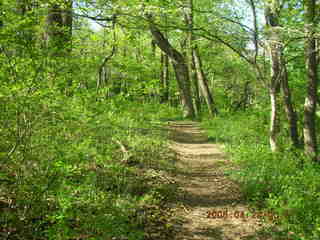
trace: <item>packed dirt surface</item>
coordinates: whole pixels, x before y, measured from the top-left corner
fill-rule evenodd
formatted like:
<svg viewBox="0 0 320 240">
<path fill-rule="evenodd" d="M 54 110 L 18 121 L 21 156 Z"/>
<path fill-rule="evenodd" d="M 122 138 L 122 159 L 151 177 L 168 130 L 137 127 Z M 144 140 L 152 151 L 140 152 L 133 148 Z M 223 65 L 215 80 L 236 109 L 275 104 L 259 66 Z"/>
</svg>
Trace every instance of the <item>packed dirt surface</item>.
<svg viewBox="0 0 320 240">
<path fill-rule="evenodd" d="M 242 195 L 238 185 L 227 176 L 226 170 L 235 169 L 223 151 L 223 145 L 210 143 L 204 132 L 200 128 L 196 122 L 180 121 L 182 122 L 169 122 L 169 127 L 171 131 L 171 148 L 178 154 L 177 167 L 177 182 L 179 186 L 179 190 L 176 209 L 179 217 L 179 223 L 175 227 L 176 240 L 250 240 L 260 240 L 272 239 L 269 234 L 263 231 L 264 227 L 271 224 L 271 219 L 268 224 L 260 216 L 261 213 L 250 211 Z M 249 216 L 249 212 L 254 215 Z"/>
</svg>

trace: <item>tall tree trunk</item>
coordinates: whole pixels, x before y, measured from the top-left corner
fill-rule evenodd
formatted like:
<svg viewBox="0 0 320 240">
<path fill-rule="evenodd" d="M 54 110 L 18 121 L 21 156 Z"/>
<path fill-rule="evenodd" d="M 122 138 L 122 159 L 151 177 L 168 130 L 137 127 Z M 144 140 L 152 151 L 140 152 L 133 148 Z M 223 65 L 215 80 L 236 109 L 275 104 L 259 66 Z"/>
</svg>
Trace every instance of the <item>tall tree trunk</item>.
<svg viewBox="0 0 320 240">
<path fill-rule="evenodd" d="M 160 98 L 161 96 L 160 102 L 163 103 L 168 102 L 169 100 L 169 61 L 168 57 L 165 53 L 161 52 L 161 71 L 160 75 L 161 89 Z"/>
<path fill-rule="evenodd" d="M 297 119 L 297 115 L 292 102 L 291 92 L 289 87 L 288 78 L 288 74 L 286 65 L 283 62 L 282 66 L 282 70 L 281 85 L 283 93 L 284 105 L 289 125 L 289 132 L 292 144 L 295 147 L 299 147 L 300 143 L 298 131 Z"/>
<path fill-rule="evenodd" d="M 189 78 L 193 85 L 194 100 L 194 104 L 197 115 L 199 115 L 201 111 L 201 107 L 199 91 L 199 84 L 198 84 L 196 71 L 193 59 L 193 43 L 194 39 L 193 32 L 193 0 L 185 0 L 187 1 L 186 5 L 187 5 L 185 9 L 184 10 L 185 23 L 186 23 L 188 29 L 186 43 L 186 57 L 188 66 L 189 74 Z"/>
<path fill-rule="evenodd" d="M 268 31 L 268 44 L 270 52 L 271 64 L 271 72 L 269 88 L 269 92 L 271 105 L 270 128 L 270 134 L 269 139 L 271 151 L 276 152 L 278 149 L 278 145 L 277 140 L 279 133 L 280 128 L 279 109 L 279 99 L 278 101 L 280 83 L 281 75 L 281 51 L 282 47 L 281 45 L 281 41 L 277 27 L 279 26 L 279 4 L 278 0 L 274 0 L 266 4 L 265 13 L 266 22 Z"/>
<path fill-rule="evenodd" d="M 316 39 L 315 35 L 316 27 L 316 0 L 304 0 L 305 20 L 306 37 L 305 44 L 305 57 L 307 77 L 307 95 L 305 99 L 304 110 L 304 138 L 305 152 L 311 159 L 316 160 L 318 151 L 317 147 L 316 130 L 315 122 L 316 116 L 317 87 L 318 85 L 317 66 Z"/>
<path fill-rule="evenodd" d="M 162 51 L 160 54 L 160 103 L 161 103 L 165 102 L 163 100 L 164 84 L 164 54 Z"/>
<path fill-rule="evenodd" d="M 271 105 L 271 109 L 270 128 L 270 135 L 269 139 L 271 151 L 276 152 L 278 149 L 278 144 L 277 139 L 279 132 L 280 127 L 279 112 L 278 89 L 274 88 L 272 88 L 269 90 Z"/>
<path fill-rule="evenodd" d="M 297 121 L 297 115 L 294 109 L 291 96 L 291 92 L 289 87 L 288 78 L 288 74 L 283 54 L 283 44 L 281 39 L 279 30 L 280 12 L 281 11 L 280 7 L 279 0 L 274 0 L 266 4 L 265 13 L 267 27 L 269 31 L 269 45 L 271 61 L 271 80 L 269 88 L 270 97 L 271 101 L 271 112 L 270 135 L 270 145 L 272 151 L 277 151 L 278 146 L 277 141 L 277 137 L 279 133 L 280 128 L 279 111 L 279 102 L 278 98 L 279 88 L 281 86 L 283 93 L 284 106 L 288 121 L 289 125 L 289 129 L 291 141 L 293 146 L 298 147 L 299 145 L 299 139 Z"/>
<path fill-rule="evenodd" d="M 169 63 L 169 59 L 167 55 L 165 53 L 164 58 L 164 64 L 163 73 L 164 85 L 163 100 L 166 102 L 170 101 L 169 100 L 169 96 L 170 82 L 170 78 Z"/>
<path fill-rule="evenodd" d="M 208 81 L 206 77 L 202 67 L 202 63 L 199 55 L 197 46 L 195 46 L 193 50 L 193 56 L 195 64 L 196 71 L 201 93 L 205 100 L 208 107 L 209 113 L 213 116 L 217 114 L 218 112 L 215 106 L 213 98 L 208 85 Z"/>
<path fill-rule="evenodd" d="M 195 118 L 195 113 L 192 101 L 190 82 L 188 68 L 183 55 L 174 48 L 173 48 L 169 42 L 155 25 L 150 18 L 149 24 L 150 30 L 157 46 L 164 52 L 173 60 L 173 64 L 177 80 L 181 95 L 184 112 L 183 113 L 184 117 L 189 118 Z"/>
<path fill-rule="evenodd" d="M 191 71 L 188 71 L 191 73 L 189 73 L 193 83 L 194 89 L 195 106 L 197 110 L 197 114 L 200 114 L 201 112 L 201 103 L 199 87 L 199 82 L 197 76 L 196 67 L 195 62 L 193 57 L 193 53 L 191 52 L 192 56 L 191 54 L 190 65 Z"/>
</svg>

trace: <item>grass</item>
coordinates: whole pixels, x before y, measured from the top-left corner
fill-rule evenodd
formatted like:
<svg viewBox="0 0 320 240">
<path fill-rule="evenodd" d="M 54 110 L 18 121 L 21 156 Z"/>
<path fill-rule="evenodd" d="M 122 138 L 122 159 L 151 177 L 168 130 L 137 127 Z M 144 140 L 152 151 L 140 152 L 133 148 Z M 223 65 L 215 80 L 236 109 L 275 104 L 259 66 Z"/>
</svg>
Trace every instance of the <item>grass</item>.
<svg viewBox="0 0 320 240">
<path fill-rule="evenodd" d="M 267 122 L 261 114 L 246 112 L 241 114 L 220 116 L 214 119 L 206 119 L 202 122 L 202 126 L 206 128 L 210 139 L 219 142 L 224 142 L 231 157 L 234 162 L 241 166 L 241 170 L 231 174 L 232 177 L 239 182 L 246 197 L 256 208 L 274 212 L 279 217 L 278 222 L 286 236 L 290 236 L 290 239 L 303 240 L 315 240 L 320 238 L 320 203 L 319 199 L 320 181 L 320 170 L 319 166 L 307 161 L 299 150 L 294 151 L 285 150 L 290 148 L 284 144 L 280 147 L 284 150 L 276 154 L 269 151 L 268 140 L 268 127 Z"/>
</svg>

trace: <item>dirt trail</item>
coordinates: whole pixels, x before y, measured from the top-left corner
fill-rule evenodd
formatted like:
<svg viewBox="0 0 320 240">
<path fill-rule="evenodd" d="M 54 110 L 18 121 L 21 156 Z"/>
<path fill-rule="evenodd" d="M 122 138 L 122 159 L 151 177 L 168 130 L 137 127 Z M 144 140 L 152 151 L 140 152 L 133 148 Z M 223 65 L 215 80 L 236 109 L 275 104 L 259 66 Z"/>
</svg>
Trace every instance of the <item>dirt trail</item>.
<svg viewBox="0 0 320 240">
<path fill-rule="evenodd" d="M 170 122 L 171 136 L 172 141 L 170 147 L 178 154 L 177 169 L 178 169 L 177 180 L 180 189 L 177 200 L 180 204 L 177 211 L 180 219 L 179 223 L 176 227 L 176 240 L 227 240 L 272 239 L 262 232 L 262 219 L 255 216 L 251 216 L 245 217 L 244 214 L 248 214 L 249 211 L 247 206 L 237 184 L 231 180 L 225 173 L 226 170 L 234 168 L 223 151 L 223 146 L 220 144 L 209 143 L 207 138 L 196 122 Z"/>
</svg>

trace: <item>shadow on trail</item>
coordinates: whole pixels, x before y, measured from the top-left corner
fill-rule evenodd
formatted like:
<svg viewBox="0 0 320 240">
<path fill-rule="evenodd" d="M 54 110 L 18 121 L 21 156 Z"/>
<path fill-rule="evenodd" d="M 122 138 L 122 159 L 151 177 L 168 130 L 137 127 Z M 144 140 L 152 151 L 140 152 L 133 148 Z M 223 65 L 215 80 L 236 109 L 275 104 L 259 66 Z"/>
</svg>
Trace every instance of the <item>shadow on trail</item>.
<svg viewBox="0 0 320 240">
<path fill-rule="evenodd" d="M 221 219 L 209 219 L 207 213 L 213 210 L 218 211 L 228 208 L 228 212 L 248 212 L 247 202 L 241 192 L 239 185 L 227 177 L 231 171 L 237 171 L 222 150 L 220 138 L 209 139 L 196 122 L 184 121 L 179 122 L 169 122 L 169 139 L 172 141 L 171 148 L 176 154 L 177 158 L 176 163 L 177 168 L 175 173 L 179 189 L 174 203 L 182 206 L 184 210 L 180 214 L 181 220 L 176 229 L 176 240 L 241 240 L 262 240 L 281 239 L 279 238 L 272 238 L 265 230 L 259 219 L 249 218 L 243 219 L 228 217 Z M 220 144 L 213 144 L 211 140 L 219 141 Z"/>
</svg>

